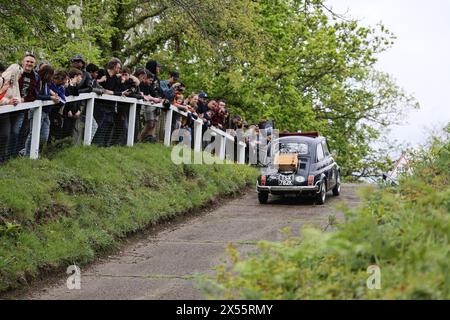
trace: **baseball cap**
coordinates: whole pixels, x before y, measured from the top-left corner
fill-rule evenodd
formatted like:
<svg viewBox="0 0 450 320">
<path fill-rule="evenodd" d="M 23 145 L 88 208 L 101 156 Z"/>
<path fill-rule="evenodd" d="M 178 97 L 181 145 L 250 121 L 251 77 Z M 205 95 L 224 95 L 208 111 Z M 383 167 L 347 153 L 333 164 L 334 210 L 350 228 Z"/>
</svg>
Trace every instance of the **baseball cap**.
<svg viewBox="0 0 450 320">
<path fill-rule="evenodd" d="M 80 61 L 84 64 L 82 65 L 86 65 L 86 64 L 83 58 L 80 54 L 78 54 L 74 56 L 71 60 L 71 62 Z"/>
</svg>

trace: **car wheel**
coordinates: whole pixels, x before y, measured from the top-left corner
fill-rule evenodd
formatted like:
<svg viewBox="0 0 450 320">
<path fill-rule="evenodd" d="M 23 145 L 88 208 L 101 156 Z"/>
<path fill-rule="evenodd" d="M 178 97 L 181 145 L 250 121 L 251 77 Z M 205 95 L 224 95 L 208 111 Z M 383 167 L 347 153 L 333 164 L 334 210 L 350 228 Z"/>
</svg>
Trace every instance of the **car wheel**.
<svg viewBox="0 0 450 320">
<path fill-rule="evenodd" d="M 320 205 L 326 204 L 325 203 L 327 190 L 326 186 L 326 182 L 324 179 L 321 184 L 321 188 L 320 192 L 316 197 L 316 203 Z"/>
<path fill-rule="evenodd" d="M 270 194 L 261 192 L 259 193 L 258 194 L 258 199 L 260 204 L 266 204 L 268 200 L 269 195 Z"/>
<path fill-rule="evenodd" d="M 334 188 L 332 190 L 334 196 L 339 196 L 340 194 L 341 186 L 341 182 L 340 173 L 338 172 L 336 179 L 336 184 Z"/>
</svg>

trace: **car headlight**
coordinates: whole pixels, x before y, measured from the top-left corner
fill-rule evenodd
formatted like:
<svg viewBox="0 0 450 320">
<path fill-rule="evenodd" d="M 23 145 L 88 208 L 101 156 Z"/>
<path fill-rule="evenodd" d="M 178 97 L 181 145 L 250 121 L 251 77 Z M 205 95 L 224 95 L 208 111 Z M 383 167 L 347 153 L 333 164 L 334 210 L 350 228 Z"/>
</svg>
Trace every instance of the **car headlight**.
<svg viewBox="0 0 450 320">
<path fill-rule="evenodd" d="M 295 180 L 297 183 L 302 183 L 306 181 L 305 177 L 301 176 L 297 176 L 296 175 Z"/>
</svg>

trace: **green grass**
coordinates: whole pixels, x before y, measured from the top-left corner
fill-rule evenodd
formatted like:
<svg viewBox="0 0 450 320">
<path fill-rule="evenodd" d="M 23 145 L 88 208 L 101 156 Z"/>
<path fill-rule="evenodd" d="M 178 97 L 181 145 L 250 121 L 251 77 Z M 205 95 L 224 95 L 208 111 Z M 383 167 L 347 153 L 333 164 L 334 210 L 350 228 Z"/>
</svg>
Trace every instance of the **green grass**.
<svg viewBox="0 0 450 320">
<path fill-rule="evenodd" d="M 72 264 L 82 265 L 92 261 L 100 254 L 117 246 L 127 234 L 141 230 L 162 220 L 199 208 L 221 194 L 239 193 L 246 185 L 254 183 L 258 171 L 247 166 L 231 165 L 174 165 L 171 160 L 171 149 L 158 144 L 146 145 L 141 144 L 132 148 L 118 147 L 102 149 L 94 147 L 70 148 L 52 155 L 50 159 L 31 160 L 27 159 L 16 159 L 0 167 L 0 292 L 25 285 L 43 271 L 66 267 Z"/>
<path fill-rule="evenodd" d="M 229 247 L 230 264 L 220 266 L 213 280 L 200 279 L 206 295 L 213 298 L 232 299 L 450 299 L 450 142 L 446 141 L 436 143 L 424 152 L 417 155 L 414 162 L 414 175 L 403 178 L 399 187 L 370 187 L 362 191 L 363 204 L 358 208 L 350 210 L 345 208 L 346 222 L 338 226 L 335 233 L 324 233 L 314 228 L 304 228 L 301 238 L 288 236 L 284 242 L 260 242 L 259 251 L 247 258 L 240 257 L 238 250 L 232 246 Z M 379 265 L 381 273 L 381 290 L 371 290 L 367 287 L 368 267 L 374 264 Z"/>
</svg>

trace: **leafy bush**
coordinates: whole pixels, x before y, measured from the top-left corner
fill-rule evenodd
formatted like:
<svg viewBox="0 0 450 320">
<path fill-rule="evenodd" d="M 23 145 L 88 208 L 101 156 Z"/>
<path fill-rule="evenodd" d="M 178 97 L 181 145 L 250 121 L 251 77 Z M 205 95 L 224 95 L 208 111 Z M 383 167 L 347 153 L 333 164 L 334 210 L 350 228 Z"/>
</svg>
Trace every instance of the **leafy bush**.
<svg viewBox="0 0 450 320">
<path fill-rule="evenodd" d="M 335 233 L 326 233 L 310 228 L 303 229 L 301 238 L 289 237 L 281 243 L 260 242 L 258 251 L 247 258 L 241 258 L 237 249 L 231 246 L 228 250 L 232 263 L 219 268 L 214 280 L 203 283 L 206 294 L 213 298 L 250 299 L 450 299 L 450 186 L 450 143 L 447 137 L 446 141 L 434 140 L 430 147 L 416 153 L 413 161 L 414 175 L 403 177 L 399 188 L 370 186 L 361 192 L 364 203 L 356 209 L 341 208 L 345 211 L 346 220 Z M 368 290 L 368 266 L 377 264 L 381 271 L 381 290 Z"/>
</svg>

